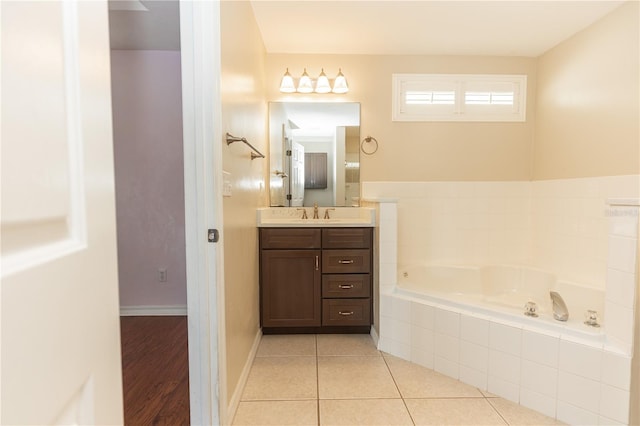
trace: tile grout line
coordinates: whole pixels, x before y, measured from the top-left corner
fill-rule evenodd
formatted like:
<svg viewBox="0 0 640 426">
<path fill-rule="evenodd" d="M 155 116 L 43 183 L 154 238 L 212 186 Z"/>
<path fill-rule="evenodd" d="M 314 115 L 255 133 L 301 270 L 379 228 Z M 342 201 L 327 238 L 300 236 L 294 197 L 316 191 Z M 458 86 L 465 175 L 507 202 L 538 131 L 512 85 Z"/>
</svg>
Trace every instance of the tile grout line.
<svg viewBox="0 0 640 426">
<path fill-rule="evenodd" d="M 506 425 L 510 425 L 509 423 L 495 406 L 493 405 L 488 397 L 484 396 L 487 402 L 492 408 L 500 417 L 504 421 Z"/>
<path fill-rule="evenodd" d="M 395 377 L 392 372 L 386 359 L 381 351 L 379 351 L 384 363 L 388 370 L 400 397 L 405 408 L 413 425 L 415 426 L 417 424 L 416 423 L 408 407 L 404 397 L 401 392 L 398 385 Z"/>
</svg>

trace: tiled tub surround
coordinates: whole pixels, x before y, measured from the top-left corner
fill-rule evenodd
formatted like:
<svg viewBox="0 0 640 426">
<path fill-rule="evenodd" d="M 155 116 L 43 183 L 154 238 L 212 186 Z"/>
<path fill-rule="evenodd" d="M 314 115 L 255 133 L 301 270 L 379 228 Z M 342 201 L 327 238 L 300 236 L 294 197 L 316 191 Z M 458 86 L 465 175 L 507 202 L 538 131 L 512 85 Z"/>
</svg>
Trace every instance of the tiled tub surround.
<svg viewBox="0 0 640 426">
<path fill-rule="evenodd" d="M 604 306 L 604 291 L 584 288 L 568 282 L 558 281 L 553 274 L 533 268 L 499 265 L 477 267 L 421 265 L 409 267 L 404 267 L 399 271 L 398 282 L 393 294 L 427 300 L 434 304 L 444 304 L 472 311 L 481 315 L 494 317 L 524 325 L 529 324 L 553 333 L 585 339 L 594 344 L 602 344 L 604 340 L 602 321 L 602 314 Z M 571 308 L 568 320 L 563 322 L 554 319 L 550 291 L 554 291 L 560 294 Z M 599 313 L 598 327 L 586 325 L 582 313 L 592 309 Z M 536 305 L 535 317 L 523 315 L 525 305 L 531 303 Z"/>
<path fill-rule="evenodd" d="M 380 294 L 379 348 L 469 383 L 571 424 L 628 424 L 631 356 L 633 342 L 638 222 L 637 197 L 640 192 L 638 175 L 534 182 L 490 182 L 364 183 L 363 198 L 380 200 L 379 280 Z M 398 272 L 410 264 L 454 264 L 455 265 L 523 264 L 555 272 L 560 280 L 578 282 L 588 288 L 605 291 L 606 340 L 602 343 L 528 324 L 515 323 L 493 315 L 397 293 Z"/>
</svg>

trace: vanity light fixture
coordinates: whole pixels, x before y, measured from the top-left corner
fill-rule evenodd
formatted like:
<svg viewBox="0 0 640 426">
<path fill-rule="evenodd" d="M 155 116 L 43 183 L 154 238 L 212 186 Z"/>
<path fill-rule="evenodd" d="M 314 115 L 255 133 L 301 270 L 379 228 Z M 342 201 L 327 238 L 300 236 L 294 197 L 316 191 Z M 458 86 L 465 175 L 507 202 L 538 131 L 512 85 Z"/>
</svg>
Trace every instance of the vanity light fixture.
<svg viewBox="0 0 640 426">
<path fill-rule="evenodd" d="M 347 93 L 349 89 L 345 76 L 340 70 L 334 81 L 332 86 L 330 81 L 324 71 L 324 69 L 322 69 L 318 79 L 314 81 L 310 77 L 305 68 L 301 77 L 300 78 L 296 87 L 295 81 L 287 68 L 285 73 L 281 80 L 280 89 L 281 93 L 304 93 L 306 94 L 314 92 L 320 94 L 332 93 L 339 94 Z"/>
</svg>

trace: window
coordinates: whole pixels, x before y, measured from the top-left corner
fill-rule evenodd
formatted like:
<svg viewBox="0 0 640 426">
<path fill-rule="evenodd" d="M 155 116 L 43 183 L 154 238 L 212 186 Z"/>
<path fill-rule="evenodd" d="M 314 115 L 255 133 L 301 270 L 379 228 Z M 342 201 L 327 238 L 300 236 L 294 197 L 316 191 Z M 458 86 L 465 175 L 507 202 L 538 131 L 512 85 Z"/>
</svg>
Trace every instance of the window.
<svg viewBox="0 0 640 426">
<path fill-rule="evenodd" d="M 526 121 L 526 75 L 484 75 L 462 74 L 393 74 L 393 121 Z"/>
</svg>

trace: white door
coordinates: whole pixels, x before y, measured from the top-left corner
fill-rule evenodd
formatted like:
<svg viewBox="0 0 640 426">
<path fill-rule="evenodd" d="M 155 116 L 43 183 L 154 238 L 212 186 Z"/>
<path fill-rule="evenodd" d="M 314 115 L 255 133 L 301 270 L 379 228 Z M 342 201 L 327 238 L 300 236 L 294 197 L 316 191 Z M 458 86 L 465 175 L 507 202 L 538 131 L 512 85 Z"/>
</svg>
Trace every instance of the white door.
<svg viewBox="0 0 640 426">
<path fill-rule="evenodd" d="M 0 312 L 1 330 L 1 369 L 0 420 L 2 424 L 121 424 L 123 420 L 118 301 L 109 53 L 107 1 L 6 2 L 1 1 L 2 65 L 1 193 L 2 271 Z"/>
<path fill-rule="evenodd" d="M 304 200 L 305 167 L 304 162 L 304 146 L 296 142 L 292 142 L 291 157 L 291 171 L 290 182 L 291 206 L 303 206 Z"/>
</svg>

